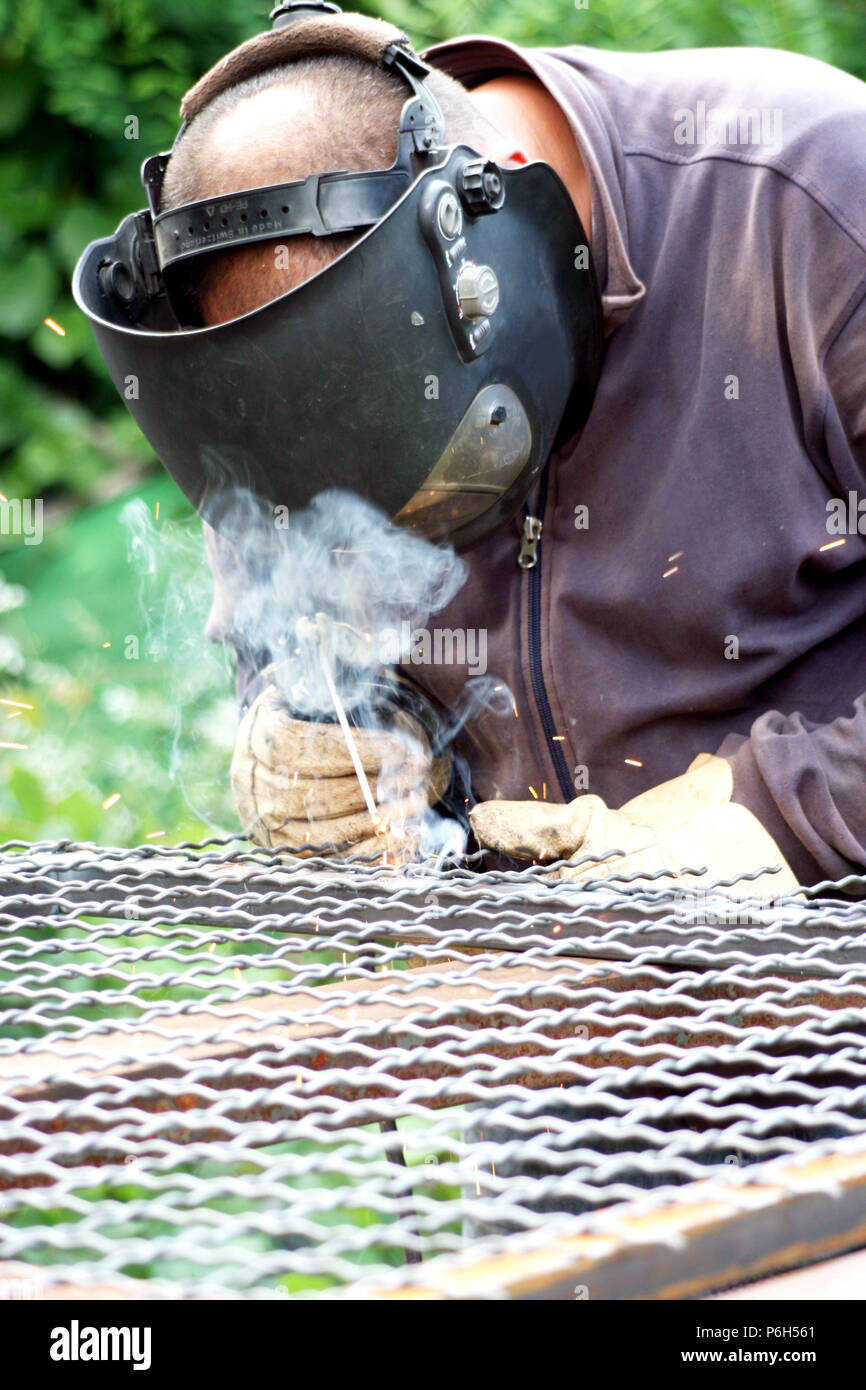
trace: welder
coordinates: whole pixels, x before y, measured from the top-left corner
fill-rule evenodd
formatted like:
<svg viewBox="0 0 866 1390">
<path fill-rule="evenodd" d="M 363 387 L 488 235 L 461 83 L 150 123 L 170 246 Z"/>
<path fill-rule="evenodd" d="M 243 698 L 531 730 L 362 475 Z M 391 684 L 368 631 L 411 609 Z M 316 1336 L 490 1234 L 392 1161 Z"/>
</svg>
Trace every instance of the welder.
<svg viewBox="0 0 866 1390">
<path fill-rule="evenodd" d="M 461 551 L 469 579 L 435 620 L 450 631 L 485 631 L 487 665 L 513 700 L 507 716 L 483 712 L 456 735 L 451 763 L 436 744 L 436 720 L 458 704 L 468 673 L 456 663 L 411 664 L 412 703 L 400 713 L 423 757 L 381 730 L 357 730 L 371 786 L 388 764 L 406 796 L 437 802 L 455 762 L 466 769 L 477 841 L 523 860 L 573 860 L 573 877 L 697 874 L 693 881 L 742 878 L 767 894 L 863 872 L 866 853 L 866 538 L 855 525 L 839 532 L 840 504 L 865 486 L 866 427 L 866 85 L 814 59 L 759 48 L 635 54 L 576 47 L 525 49 L 495 38 L 455 38 L 418 55 L 394 26 L 315 2 L 282 4 L 270 29 L 229 53 L 186 94 L 174 147 L 143 165 L 149 207 L 82 254 L 74 285 L 118 388 L 134 373 L 141 387 L 127 402 L 158 455 L 203 516 L 216 590 L 207 635 L 235 643 L 242 714 L 231 778 L 243 823 L 262 844 L 301 851 L 313 842 L 345 855 L 376 844 L 377 824 L 338 722 L 305 722 L 276 689 L 273 650 L 257 649 L 237 616 L 250 580 L 224 505 L 233 485 L 295 511 L 329 488 L 371 500 L 394 522 Z"/>
</svg>

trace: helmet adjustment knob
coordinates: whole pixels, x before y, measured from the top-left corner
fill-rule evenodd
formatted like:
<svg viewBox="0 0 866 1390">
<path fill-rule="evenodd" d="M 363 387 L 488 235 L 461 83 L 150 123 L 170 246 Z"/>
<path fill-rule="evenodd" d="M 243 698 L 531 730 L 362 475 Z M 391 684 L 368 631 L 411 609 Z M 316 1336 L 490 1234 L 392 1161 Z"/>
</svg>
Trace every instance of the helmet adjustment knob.
<svg viewBox="0 0 866 1390">
<path fill-rule="evenodd" d="M 483 318 L 493 314 L 498 307 L 500 294 L 498 278 L 492 267 L 482 264 L 469 263 L 462 268 L 457 277 L 456 288 L 457 300 L 464 316 L 468 318 Z"/>
<path fill-rule="evenodd" d="M 452 240 L 456 238 L 462 230 L 463 216 L 459 201 L 452 192 L 444 192 L 437 203 L 437 218 L 439 229 L 447 239 Z"/>
<path fill-rule="evenodd" d="M 117 260 L 107 260 L 98 270 L 98 280 L 102 291 L 108 299 L 130 306 L 136 297 L 137 289 L 134 272 L 125 262 Z"/>
<path fill-rule="evenodd" d="M 480 159 L 468 161 L 462 168 L 459 179 L 460 194 L 469 211 L 476 215 L 490 214 L 497 211 L 503 206 L 505 194 L 504 181 L 500 169 L 493 161 Z"/>
</svg>

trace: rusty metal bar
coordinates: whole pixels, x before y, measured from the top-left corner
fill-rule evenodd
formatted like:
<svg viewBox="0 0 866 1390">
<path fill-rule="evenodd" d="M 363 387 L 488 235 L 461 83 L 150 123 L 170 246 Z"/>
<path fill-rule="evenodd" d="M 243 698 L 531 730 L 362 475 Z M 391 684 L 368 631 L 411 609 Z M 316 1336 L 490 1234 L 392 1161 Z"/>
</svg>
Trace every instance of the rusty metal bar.
<svg viewBox="0 0 866 1390">
<path fill-rule="evenodd" d="M 431 1262 L 415 1276 L 379 1289 L 367 1284 L 355 1288 L 352 1296 L 394 1299 L 459 1299 L 510 1298 L 557 1300 L 677 1299 L 695 1296 L 866 1244 L 866 1144 L 861 1140 L 847 1151 L 759 1165 L 740 1181 L 693 1183 L 664 1203 L 625 1203 L 591 1219 L 564 1224 L 550 1236 L 518 1237 L 494 1249 Z M 864 1270 L 862 1251 L 857 1268 Z"/>
</svg>

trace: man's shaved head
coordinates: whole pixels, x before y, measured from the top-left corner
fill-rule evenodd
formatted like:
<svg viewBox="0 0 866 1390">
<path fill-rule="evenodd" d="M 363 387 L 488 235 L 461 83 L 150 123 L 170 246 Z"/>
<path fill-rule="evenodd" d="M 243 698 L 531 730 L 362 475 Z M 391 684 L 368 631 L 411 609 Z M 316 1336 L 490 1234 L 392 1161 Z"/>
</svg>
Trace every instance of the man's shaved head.
<svg viewBox="0 0 866 1390">
<path fill-rule="evenodd" d="M 301 59 L 264 71 L 222 91 L 192 119 L 168 162 L 160 211 L 254 187 L 281 183 L 332 170 L 359 171 L 389 167 L 396 155 L 399 114 L 411 91 L 402 78 L 361 58 L 344 55 L 322 55 Z M 318 237 L 305 234 L 216 251 L 194 259 L 182 273 L 185 298 L 202 323 L 215 323 L 239 316 L 297 286 L 347 249 L 361 233 L 347 233 Z M 486 150 L 502 140 L 501 133 L 482 115 L 461 83 L 434 69 L 427 82 L 444 112 L 447 143 L 466 142 Z M 288 255 L 276 256 L 276 246 L 288 246 Z"/>
</svg>

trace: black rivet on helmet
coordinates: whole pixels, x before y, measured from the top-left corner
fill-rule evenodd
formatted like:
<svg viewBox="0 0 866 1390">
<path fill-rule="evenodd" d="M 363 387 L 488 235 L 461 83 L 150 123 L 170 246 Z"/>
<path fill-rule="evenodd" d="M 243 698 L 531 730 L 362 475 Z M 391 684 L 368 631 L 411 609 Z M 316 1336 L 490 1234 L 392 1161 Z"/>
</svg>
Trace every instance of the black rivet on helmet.
<svg viewBox="0 0 866 1390">
<path fill-rule="evenodd" d="M 499 404 L 494 407 L 490 416 L 490 423 L 494 425 L 498 425 L 504 422 L 507 417 L 507 411 L 504 405 Z"/>
</svg>

